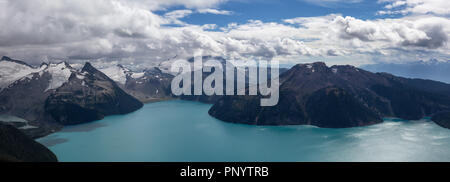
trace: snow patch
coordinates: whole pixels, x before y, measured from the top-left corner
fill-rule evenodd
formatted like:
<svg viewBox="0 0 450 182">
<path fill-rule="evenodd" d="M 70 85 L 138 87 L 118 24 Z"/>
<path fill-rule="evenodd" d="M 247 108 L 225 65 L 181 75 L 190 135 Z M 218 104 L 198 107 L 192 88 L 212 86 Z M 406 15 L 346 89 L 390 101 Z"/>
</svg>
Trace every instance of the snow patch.
<svg viewBox="0 0 450 182">
<path fill-rule="evenodd" d="M 46 68 L 46 66 L 43 66 L 39 68 L 35 68 L 25 65 L 14 62 L 8 61 L 0 61 L 0 90 L 8 86 L 18 80 L 26 76 L 40 71 Z"/>
<path fill-rule="evenodd" d="M 131 74 L 131 77 L 135 79 L 143 77 L 145 74 L 146 73 L 143 72 L 139 73 L 135 73 Z"/>
<path fill-rule="evenodd" d="M 0 121 L 7 122 L 19 122 L 25 123 L 29 122 L 27 120 L 11 115 L 3 114 L 1 115 L 0 116 Z"/>
<path fill-rule="evenodd" d="M 127 78 L 128 70 L 124 69 L 124 68 L 117 65 L 115 66 L 109 67 L 101 69 L 99 70 L 102 72 L 114 81 L 122 84 L 126 84 Z"/>
<path fill-rule="evenodd" d="M 76 74 L 77 79 L 82 80 L 84 80 L 85 76 L 81 74 Z"/>
<path fill-rule="evenodd" d="M 75 70 L 73 70 L 73 68 L 67 66 L 66 63 L 62 62 L 63 63 L 54 64 L 50 64 L 47 69 L 46 69 L 42 71 L 48 72 L 51 76 L 52 77 L 50 81 L 49 86 L 45 91 L 59 88 L 60 87 L 69 80 L 70 76 Z"/>
<path fill-rule="evenodd" d="M 27 124 L 27 125 L 17 128 L 21 130 L 33 129 L 38 128 L 38 127 L 30 125 Z"/>
<path fill-rule="evenodd" d="M 25 125 L 21 127 L 17 128 L 22 130 L 31 129 L 38 128 L 38 127 L 30 125 L 27 120 L 12 115 L 2 114 L 4 115 L 0 115 L 0 121 L 7 123 L 25 123 Z"/>
</svg>

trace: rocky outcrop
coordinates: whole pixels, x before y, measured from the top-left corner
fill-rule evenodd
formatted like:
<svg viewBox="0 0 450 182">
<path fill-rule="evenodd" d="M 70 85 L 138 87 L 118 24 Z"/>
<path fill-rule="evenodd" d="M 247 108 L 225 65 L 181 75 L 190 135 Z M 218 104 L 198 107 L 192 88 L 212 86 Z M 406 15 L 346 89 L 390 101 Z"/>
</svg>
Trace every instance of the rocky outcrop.
<svg viewBox="0 0 450 182">
<path fill-rule="evenodd" d="M 209 114 L 223 121 L 261 125 L 312 125 L 330 128 L 339 128 L 363 126 L 382 122 L 382 117 L 398 117 L 404 119 L 419 119 L 450 108 L 450 98 L 438 90 L 430 92 L 418 88 L 402 78 L 386 74 L 376 74 L 351 66 L 338 66 L 328 67 L 323 63 L 297 65 L 280 76 L 280 97 L 278 105 L 271 107 L 260 107 L 260 96 L 226 96 L 222 98 L 210 109 Z M 450 88 L 450 84 L 445 86 Z"/>
<path fill-rule="evenodd" d="M 440 126 L 445 128 L 450 129 L 450 112 L 440 112 L 442 113 L 438 113 L 434 115 L 431 119 L 431 120 Z"/>
<path fill-rule="evenodd" d="M 28 136 L 24 134 L 13 126 L 2 124 L 0 122 L 0 161 L 7 162 L 57 162 L 57 157 L 48 149 L 44 146 L 36 142 Z"/>
<path fill-rule="evenodd" d="M 52 116 L 55 121 L 61 124 L 66 125 L 78 124 L 102 119 L 104 116 L 118 114 L 124 114 L 132 112 L 142 107 L 142 103 L 122 90 L 116 83 L 107 76 L 93 67 L 90 63 L 86 63 L 80 73 L 72 73 L 67 83 L 65 83 L 60 87 L 52 92 L 45 102 L 45 111 Z"/>
</svg>

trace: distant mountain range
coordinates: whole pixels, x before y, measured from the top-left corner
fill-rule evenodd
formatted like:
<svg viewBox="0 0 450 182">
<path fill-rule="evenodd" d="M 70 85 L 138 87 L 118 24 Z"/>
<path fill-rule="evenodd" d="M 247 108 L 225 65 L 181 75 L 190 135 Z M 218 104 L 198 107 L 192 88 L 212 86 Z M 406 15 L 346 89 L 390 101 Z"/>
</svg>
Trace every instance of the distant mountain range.
<svg viewBox="0 0 450 182">
<path fill-rule="evenodd" d="M 433 59 L 429 61 L 419 61 L 402 64 L 388 63 L 382 63 L 367 65 L 362 66 L 361 68 L 372 72 L 384 72 L 393 74 L 399 76 L 410 78 L 417 78 L 426 79 L 450 83 L 450 60 L 446 61 L 438 61 Z"/>
<path fill-rule="evenodd" d="M 271 107 L 260 107 L 260 96 L 186 96 L 176 97 L 172 95 L 170 87 L 174 75 L 168 71 L 167 65 L 170 65 L 170 60 L 157 67 L 136 72 L 119 65 L 98 69 L 87 63 L 80 69 L 75 69 L 65 62 L 55 63 L 43 63 L 38 67 L 31 66 L 22 61 L 4 57 L 0 61 L 0 126 L 15 136 L 20 129 L 29 138 L 41 137 L 57 131 L 66 125 L 78 124 L 98 120 L 109 115 L 130 113 L 142 107 L 143 103 L 176 98 L 210 103 L 214 104 L 209 111 L 210 115 L 226 122 L 241 123 L 255 125 L 312 125 L 329 128 L 340 128 L 364 126 L 383 122 L 382 117 L 396 117 L 408 120 L 420 119 L 426 116 L 434 116 L 433 120 L 441 126 L 449 128 L 450 119 L 448 113 L 450 109 L 450 84 L 430 80 L 405 78 L 386 73 L 374 73 L 351 66 L 327 66 L 323 63 L 299 64 L 288 70 L 280 70 L 280 97 L 278 105 Z M 11 140 L 0 141 L 1 146 L 15 146 L 18 150 L 32 146 L 40 147 L 24 138 L 22 143 L 28 146 L 17 146 L 10 144 Z M 54 161 L 54 159 L 42 149 L 44 158 L 24 158 L 25 161 L 42 160 Z M 9 160 L 20 159 L 0 150 L 0 159 L 5 156 Z M 10 130 L 11 126 L 19 130 Z M 209 60 L 214 57 L 204 57 Z M 221 59 L 224 64 L 226 59 Z M 204 78 L 209 74 L 203 74 Z"/>
</svg>

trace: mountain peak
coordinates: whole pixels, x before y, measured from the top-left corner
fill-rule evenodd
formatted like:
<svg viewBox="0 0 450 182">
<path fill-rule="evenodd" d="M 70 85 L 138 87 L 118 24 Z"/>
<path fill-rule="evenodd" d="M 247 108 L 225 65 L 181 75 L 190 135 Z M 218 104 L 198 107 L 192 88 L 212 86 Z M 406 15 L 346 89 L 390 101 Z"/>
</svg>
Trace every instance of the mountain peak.
<svg viewBox="0 0 450 182">
<path fill-rule="evenodd" d="M 328 66 L 323 62 L 314 62 L 314 63 L 298 64 L 293 67 L 301 67 L 314 68 L 318 68 L 323 67 L 328 68 Z"/>
<path fill-rule="evenodd" d="M 157 67 L 153 67 L 151 68 L 147 68 L 143 70 L 143 72 L 150 73 L 162 73 L 162 71 Z"/>
<path fill-rule="evenodd" d="M 85 72 L 89 74 L 90 75 L 103 79 L 112 81 L 114 84 L 114 81 L 109 77 L 105 74 L 93 66 L 91 63 L 88 62 L 87 61 L 81 71 L 83 73 Z"/>
<path fill-rule="evenodd" d="M 30 67 L 34 67 L 22 61 L 12 59 L 12 58 L 5 56 L 3 56 L 0 61 L 5 61 L 12 62 L 23 65 Z"/>
<path fill-rule="evenodd" d="M 92 66 L 91 63 L 87 62 L 86 62 L 82 69 L 82 72 L 90 72 L 97 71 L 97 69 Z"/>
<path fill-rule="evenodd" d="M 71 68 L 73 67 L 68 63 L 69 62 L 63 61 L 63 62 L 63 63 L 66 67 Z"/>
<path fill-rule="evenodd" d="M 54 66 L 55 65 L 64 65 L 66 67 L 71 67 L 69 63 L 65 61 L 60 61 L 58 62 L 51 62 L 47 63 L 43 62 L 42 64 L 46 64 Z"/>
<path fill-rule="evenodd" d="M 331 69 L 323 62 L 313 62 L 315 63 L 302 64 L 298 64 L 294 66 L 292 70 L 296 72 L 300 71 L 301 72 L 320 72 L 327 72 Z"/>
<path fill-rule="evenodd" d="M 121 64 L 117 64 L 116 66 L 120 69 L 126 74 L 132 71 Z"/>
<path fill-rule="evenodd" d="M 0 59 L 3 61 L 12 61 L 12 59 L 10 57 L 4 56 Z"/>
<path fill-rule="evenodd" d="M 327 67 L 326 63 L 322 62 L 315 62 L 311 64 L 314 66 L 321 67 Z"/>
<path fill-rule="evenodd" d="M 41 63 L 40 67 L 47 66 L 49 66 L 49 64 L 45 62 L 44 62 L 42 63 Z"/>
</svg>

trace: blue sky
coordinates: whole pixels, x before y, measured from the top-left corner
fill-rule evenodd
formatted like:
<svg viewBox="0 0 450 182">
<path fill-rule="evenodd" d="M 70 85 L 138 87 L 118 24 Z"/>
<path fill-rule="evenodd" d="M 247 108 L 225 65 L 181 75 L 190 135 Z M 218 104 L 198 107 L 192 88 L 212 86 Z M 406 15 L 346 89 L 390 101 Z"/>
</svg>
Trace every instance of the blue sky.
<svg viewBox="0 0 450 182">
<path fill-rule="evenodd" d="M 322 2 L 311 0 L 282 0 L 247 0 L 245 1 L 231 1 L 220 5 L 216 8 L 233 12 L 231 15 L 201 14 L 198 13 L 192 14 L 181 19 L 183 21 L 190 24 L 202 25 L 205 24 L 216 24 L 221 27 L 225 26 L 230 23 L 236 23 L 241 24 L 245 23 L 249 20 L 260 20 L 264 22 L 282 22 L 283 19 L 289 19 L 297 17 L 309 17 L 322 16 L 330 14 L 341 14 L 344 16 L 351 16 L 356 18 L 365 20 L 369 19 L 388 18 L 395 18 L 403 15 L 377 15 L 378 11 L 383 9 L 386 3 L 379 3 L 375 0 L 364 0 L 353 2 L 349 1 L 331 2 Z M 156 12 L 161 15 L 165 13 L 176 10 L 185 9 L 183 6 L 177 6 L 161 11 Z"/>
</svg>

